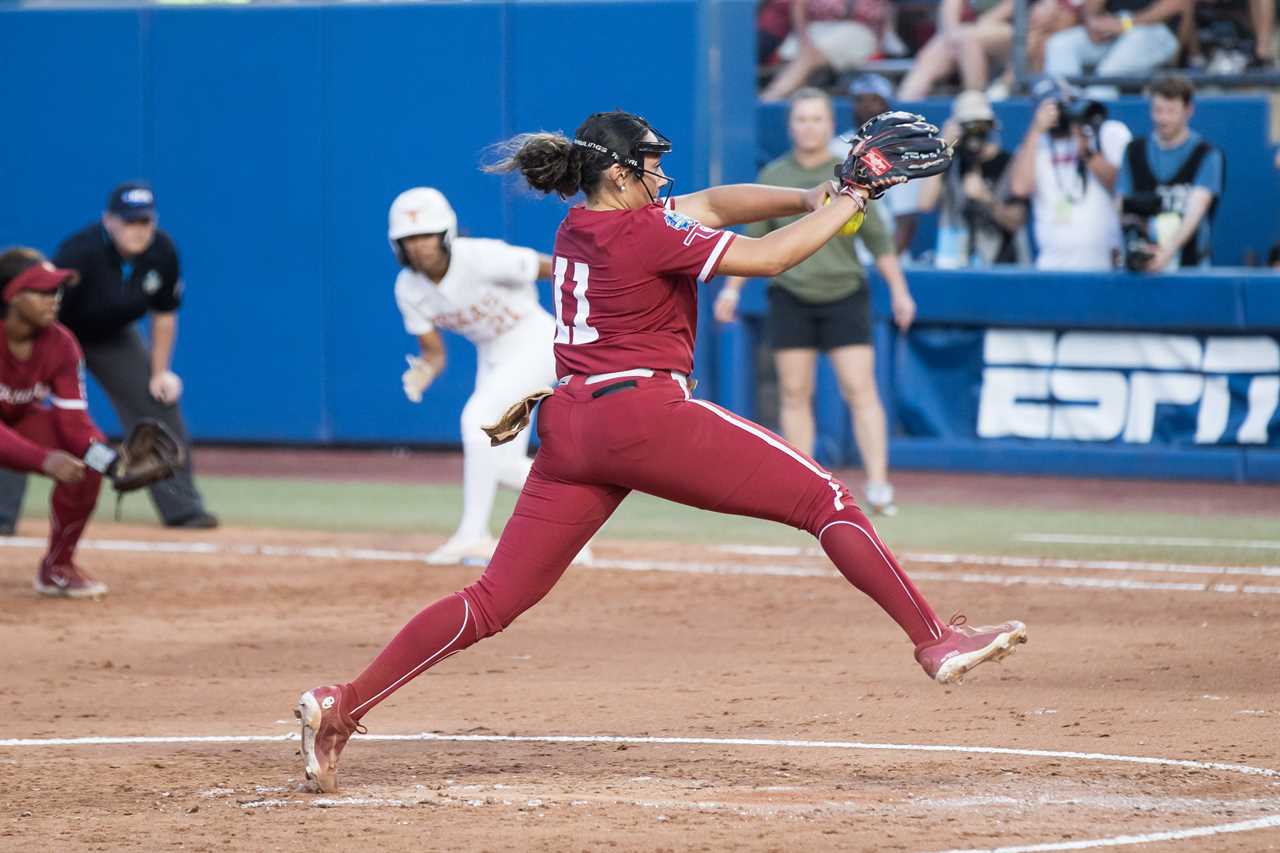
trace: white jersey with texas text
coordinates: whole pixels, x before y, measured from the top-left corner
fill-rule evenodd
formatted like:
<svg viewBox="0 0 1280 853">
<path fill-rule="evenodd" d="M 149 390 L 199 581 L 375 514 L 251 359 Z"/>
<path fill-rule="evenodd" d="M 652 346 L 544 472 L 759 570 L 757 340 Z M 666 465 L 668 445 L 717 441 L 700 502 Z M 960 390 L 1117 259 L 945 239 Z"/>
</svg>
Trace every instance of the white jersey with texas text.
<svg viewBox="0 0 1280 853">
<path fill-rule="evenodd" d="M 532 249 L 512 246 L 496 239 L 457 238 L 452 241 L 450 267 L 439 284 L 411 269 L 402 269 L 396 281 L 395 297 L 407 331 L 416 336 L 441 328 L 461 334 L 482 350 L 517 329 L 540 328 L 546 330 L 548 350 L 555 322 L 539 303 L 534 283 L 538 274 L 538 254 Z"/>
</svg>

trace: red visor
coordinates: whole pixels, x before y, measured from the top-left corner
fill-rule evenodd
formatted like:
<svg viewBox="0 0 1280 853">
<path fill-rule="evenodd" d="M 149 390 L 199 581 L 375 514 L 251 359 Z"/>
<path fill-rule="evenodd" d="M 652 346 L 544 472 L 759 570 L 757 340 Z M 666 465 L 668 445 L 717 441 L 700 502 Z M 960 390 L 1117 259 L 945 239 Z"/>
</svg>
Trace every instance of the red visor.
<svg viewBox="0 0 1280 853">
<path fill-rule="evenodd" d="M 13 278 L 3 289 L 3 301 L 9 303 L 21 290 L 32 290 L 42 292 L 54 291 L 65 285 L 73 285 L 79 281 L 79 274 L 72 270 L 57 268 L 47 261 L 43 261 L 28 268 Z"/>
</svg>

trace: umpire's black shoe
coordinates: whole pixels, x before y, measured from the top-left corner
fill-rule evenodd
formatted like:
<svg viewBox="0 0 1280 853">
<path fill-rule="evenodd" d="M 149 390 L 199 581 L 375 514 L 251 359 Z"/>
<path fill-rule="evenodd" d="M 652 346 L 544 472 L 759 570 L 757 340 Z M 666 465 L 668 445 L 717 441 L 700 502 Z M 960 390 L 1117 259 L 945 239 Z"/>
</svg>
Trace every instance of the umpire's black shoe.
<svg viewBox="0 0 1280 853">
<path fill-rule="evenodd" d="M 16 525 L 14 522 L 0 521 L 0 536 L 9 537 L 16 535 Z"/>
<path fill-rule="evenodd" d="M 216 516 L 205 511 L 200 511 L 192 515 L 179 519 L 164 522 L 166 527 L 175 528 L 198 529 L 211 529 L 219 527 L 219 521 Z"/>
</svg>

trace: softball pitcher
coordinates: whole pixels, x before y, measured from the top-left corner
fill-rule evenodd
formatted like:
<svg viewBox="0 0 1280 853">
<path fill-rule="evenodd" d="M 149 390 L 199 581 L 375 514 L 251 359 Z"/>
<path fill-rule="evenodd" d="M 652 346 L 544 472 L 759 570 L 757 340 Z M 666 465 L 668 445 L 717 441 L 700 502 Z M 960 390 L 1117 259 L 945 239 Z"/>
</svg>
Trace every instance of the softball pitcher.
<svg viewBox="0 0 1280 853">
<path fill-rule="evenodd" d="M 785 523 L 812 533 L 843 576 L 882 607 L 912 641 L 916 660 L 931 679 L 948 684 L 982 662 L 1002 658 L 1027 636 L 1020 621 L 980 628 L 966 626 L 962 616 L 944 624 L 908 578 L 842 483 L 776 435 L 690 393 L 699 285 L 719 274 L 772 277 L 808 258 L 860 212 L 875 189 L 913 177 L 941 173 L 951 157 L 936 128 L 911 114 L 889 113 L 867 123 L 847 160 L 835 170 L 840 182 L 808 190 L 750 185 L 715 187 L 658 203 L 663 186 L 671 186 L 659 162 L 672 145 L 640 117 L 623 112 L 593 114 L 571 138 L 545 132 L 516 138 L 500 170 L 519 171 L 533 189 L 567 198 L 584 192 L 586 203 L 571 207 L 557 234 L 553 267 L 556 305 L 555 354 L 559 380 L 554 391 L 539 391 L 539 454 L 491 561 L 478 581 L 420 611 L 355 680 L 307 690 L 298 701 L 306 776 L 321 791 L 335 791 L 338 756 L 365 713 L 426 669 L 508 625 L 552 589 L 576 553 L 633 489 L 705 509 Z M 754 240 L 722 229 L 728 225 L 806 213 L 801 219 Z M 514 407 L 492 433 L 508 435 L 522 407 Z M 849 626 L 848 654 L 859 655 L 856 624 Z"/>
<path fill-rule="evenodd" d="M 478 348 L 475 389 L 461 412 L 461 434 L 464 454 L 463 515 L 455 534 L 427 558 L 429 564 L 487 563 L 496 545 L 488 526 L 498 485 L 518 490 L 524 485 L 532 463 L 527 454 L 529 435 L 494 448 L 481 428 L 496 421 L 513 400 L 555 380 L 555 368 L 551 342 L 555 333 L 554 319 L 539 305 L 534 281 L 551 276 L 551 259 L 531 249 L 512 246 L 499 240 L 457 238 L 457 216 L 444 195 L 434 188 L 416 187 L 397 196 L 389 212 L 389 241 L 402 268 L 395 283 L 395 297 L 407 331 L 418 339 L 421 354 L 408 356 L 409 367 L 402 375 L 405 396 L 416 404 L 446 364 L 445 348 L 438 329 L 448 329 L 464 336 Z M 579 559 L 590 560 L 588 550 Z"/>
</svg>

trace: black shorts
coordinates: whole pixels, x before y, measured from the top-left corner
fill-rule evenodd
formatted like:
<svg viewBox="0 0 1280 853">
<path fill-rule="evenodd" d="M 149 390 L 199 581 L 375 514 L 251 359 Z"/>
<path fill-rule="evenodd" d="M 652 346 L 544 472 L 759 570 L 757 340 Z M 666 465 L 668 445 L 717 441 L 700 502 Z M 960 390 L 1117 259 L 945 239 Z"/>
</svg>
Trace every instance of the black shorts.
<svg viewBox="0 0 1280 853">
<path fill-rule="evenodd" d="M 871 344 L 871 310 L 869 290 L 865 285 L 850 295 L 830 303 L 811 303 L 797 297 L 783 287 L 771 285 L 768 291 L 769 310 L 766 320 L 766 332 L 771 349 L 815 349 L 824 352 L 838 347 Z"/>
</svg>

